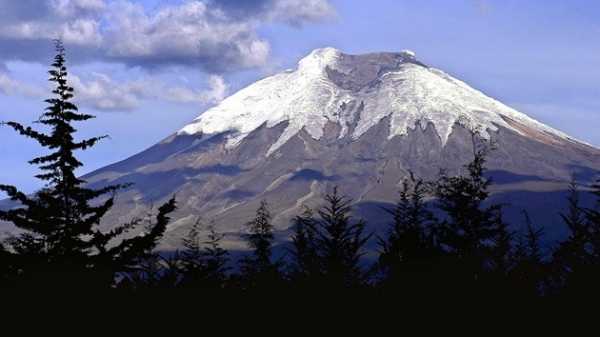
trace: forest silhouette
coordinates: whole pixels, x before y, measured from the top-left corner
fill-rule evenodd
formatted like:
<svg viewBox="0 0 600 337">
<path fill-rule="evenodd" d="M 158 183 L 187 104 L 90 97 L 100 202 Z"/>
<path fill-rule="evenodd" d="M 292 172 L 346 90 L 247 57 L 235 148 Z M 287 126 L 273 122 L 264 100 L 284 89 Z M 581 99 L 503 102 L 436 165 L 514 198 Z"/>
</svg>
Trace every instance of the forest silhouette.
<svg viewBox="0 0 600 337">
<path fill-rule="evenodd" d="M 177 206 L 175 196 L 145 217 L 100 228 L 103 219 L 113 206 L 115 195 L 130 185 L 114 185 L 91 190 L 75 173 L 82 165 L 75 152 L 92 149 L 104 136 L 77 141 L 75 126 L 94 117 L 80 112 L 72 100 L 75 93 L 68 83 L 65 49 L 60 41 L 56 41 L 56 56 L 49 72 L 49 79 L 54 86 L 52 98 L 46 99 L 47 107 L 38 121 L 48 133 L 12 121 L 1 124 L 36 141 L 48 154 L 29 160 L 41 170 L 36 177 L 46 184 L 34 194 L 24 193 L 14 186 L 4 185 L 0 188 L 18 206 L 0 211 L 0 220 L 10 223 L 19 230 L 0 243 L 0 287 L 29 290 L 106 291 L 117 293 L 142 293 L 163 290 L 185 293 L 214 294 L 357 294 L 377 297 L 422 299 L 455 297 L 535 299 L 546 298 L 574 298 L 596 294 L 600 278 L 600 182 L 581 190 L 575 181 L 571 182 L 566 212 L 560 215 L 570 234 L 552 250 L 542 248 L 543 226 L 535 223 L 523 210 L 524 231 L 515 233 L 503 218 L 503 205 L 489 203 L 491 179 L 486 176 L 486 158 L 493 146 L 475 134 L 473 158 L 462 175 L 449 175 L 442 170 L 435 181 L 426 181 L 411 174 L 403 180 L 395 207 L 381 210 L 381 216 L 391 219 L 385 233 L 372 233 L 364 220 L 353 218 L 352 200 L 343 194 L 344 185 L 323 196 L 322 205 L 319 209 L 306 208 L 292 219 L 292 240 L 284 247 L 286 255 L 275 259 L 275 236 L 268 202 L 262 201 L 253 219 L 248 219 L 243 237 L 249 250 L 238 260 L 220 245 L 224 237 L 215 225 L 197 221 L 181 242 L 181 250 L 167 254 L 156 249 Z M 592 193 L 597 203 L 592 208 L 580 205 L 581 193 Z M 367 243 L 377 241 L 377 251 L 369 252 Z M 375 253 L 375 258 L 365 258 L 367 253 Z"/>
</svg>

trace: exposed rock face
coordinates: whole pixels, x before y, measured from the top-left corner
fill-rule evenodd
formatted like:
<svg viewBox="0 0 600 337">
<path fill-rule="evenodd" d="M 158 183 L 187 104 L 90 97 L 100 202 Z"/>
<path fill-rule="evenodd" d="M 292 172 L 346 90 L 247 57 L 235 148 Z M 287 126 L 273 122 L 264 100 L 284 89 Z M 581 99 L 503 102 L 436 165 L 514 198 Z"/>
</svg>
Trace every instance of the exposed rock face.
<svg viewBox="0 0 600 337">
<path fill-rule="evenodd" d="M 220 230 L 228 233 L 229 248 L 240 248 L 237 235 L 263 198 L 269 202 L 275 216 L 274 221 L 284 239 L 291 218 L 302 211 L 302 205 L 317 206 L 323 194 L 335 185 L 355 200 L 357 214 L 367 218 L 375 230 L 389 221 L 379 207 L 395 202 L 401 181 L 411 171 L 425 178 L 435 178 L 441 168 L 457 174 L 473 155 L 472 130 L 495 142 L 497 148 L 489 158 L 488 169 L 495 180 L 493 200 L 507 203 L 507 218 L 520 221 L 521 208 L 529 209 L 534 220 L 547 226 L 552 239 L 565 232 L 557 214 L 561 210 L 565 189 L 573 173 L 583 180 L 590 180 L 600 167 L 600 150 L 575 140 L 512 109 L 442 72 L 420 63 L 411 52 L 348 55 L 330 48 L 316 50 L 300 61 L 298 69 L 281 73 L 257 82 L 233 95 L 178 132 L 140 154 L 92 173 L 84 177 L 93 185 L 131 182 L 136 185 L 118 195 L 117 204 L 107 224 L 126 220 L 176 195 L 179 207 L 162 248 L 174 248 L 197 216 L 214 220 Z"/>
<path fill-rule="evenodd" d="M 87 179 L 94 184 L 133 182 L 135 186 L 120 195 L 116 212 L 123 220 L 144 210 L 151 204 L 157 204 L 176 193 L 180 207 L 170 228 L 166 246 L 176 246 L 178 237 L 184 233 L 197 216 L 215 220 L 220 230 L 230 232 L 229 239 L 234 241 L 245 221 L 251 216 L 261 200 L 266 199 L 272 206 L 277 228 L 284 230 L 288 227 L 290 218 L 302 211 L 302 205 L 317 206 L 322 195 L 336 185 L 356 200 L 358 213 L 370 220 L 375 228 L 385 224 L 387 220 L 378 207 L 394 202 L 402 179 L 410 171 L 427 178 L 435 178 L 441 168 L 458 173 L 463 165 L 472 159 L 472 134 L 463 127 L 457 125 L 444 146 L 431 123 L 425 129 L 417 128 L 405 135 L 388 139 L 388 120 L 383 120 L 359 139 L 324 137 L 316 141 L 306 131 L 301 131 L 270 156 L 265 156 L 269 148 L 286 127 L 285 123 L 272 128 L 262 127 L 250 133 L 238 147 L 227 149 L 224 134 L 205 139 L 198 136 L 174 136 L 139 155 L 91 174 Z M 518 219 L 522 208 L 530 208 L 533 219 L 551 226 L 559 226 L 558 212 L 562 206 L 565 189 L 572 173 L 576 173 L 583 179 L 588 179 L 600 165 L 598 151 L 587 146 L 569 142 L 550 144 L 527 138 L 508 129 L 501 128 L 491 136 L 498 148 L 490 155 L 488 167 L 495 180 L 493 200 L 511 204 L 507 209 L 508 219 Z M 339 126 L 330 123 L 327 134 L 334 135 Z M 560 235 L 561 227 L 549 228 L 550 234 Z"/>
</svg>

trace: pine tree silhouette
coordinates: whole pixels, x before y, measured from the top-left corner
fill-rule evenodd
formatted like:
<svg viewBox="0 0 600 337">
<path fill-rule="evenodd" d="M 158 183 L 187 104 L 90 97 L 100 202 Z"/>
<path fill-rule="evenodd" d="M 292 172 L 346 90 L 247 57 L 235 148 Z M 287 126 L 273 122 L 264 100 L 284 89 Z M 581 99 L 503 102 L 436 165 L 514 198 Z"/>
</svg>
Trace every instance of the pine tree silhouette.
<svg viewBox="0 0 600 337">
<path fill-rule="evenodd" d="M 205 241 L 202 241 L 201 235 L 201 231 L 204 226 L 199 219 L 190 230 L 186 236 L 182 241 L 184 248 L 179 257 L 182 263 L 183 271 L 183 286 L 190 288 L 205 288 L 220 289 L 224 288 L 227 280 L 227 274 L 230 268 L 228 267 L 229 257 L 229 253 L 221 247 L 221 242 L 225 235 L 217 232 L 213 224 L 206 226 L 209 232 Z"/>
<path fill-rule="evenodd" d="M 299 289 L 308 291 L 312 288 L 317 287 L 323 276 L 318 249 L 316 224 L 313 216 L 313 212 L 310 208 L 305 207 L 303 213 L 295 217 L 293 223 L 292 246 L 290 250 L 291 262 L 289 277 L 294 286 Z"/>
<path fill-rule="evenodd" d="M 482 149 L 475 149 L 473 161 L 466 165 L 467 175 L 449 176 L 443 171 L 435 185 L 435 191 L 437 199 L 437 207 L 446 214 L 446 219 L 442 222 L 440 230 L 440 242 L 444 248 L 451 256 L 455 263 L 447 273 L 448 278 L 458 277 L 457 281 L 465 290 L 474 289 L 471 285 L 486 278 L 490 271 L 499 271 L 504 274 L 506 268 L 503 264 L 510 252 L 510 234 L 502 218 L 502 205 L 496 204 L 489 206 L 484 206 L 484 202 L 488 199 L 491 180 L 484 175 L 485 169 L 486 156 L 492 148 L 485 144 Z"/>
<path fill-rule="evenodd" d="M 203 286 L 205 277 L 206 277 L 202 252 L 201 230 L 204 225 L 199 217 L 181 241 L 183 248 L 181 251 L 176 251 L 174 258 L 180 262 L 176 266 L 178 271 L 181 275 L 181 286 L 185 288 L 198 288 Z"/>
<path fill-rule="evenodd" d="M 393 216 L 393 221 L 388 231 L 387 236 L 378 238 L 380 253 L 377 266 L 381 278 L 381 285 L 388 290 L 397 289 L 410 290 L 415 295 L 415 287 L 423 289 L 427 287 L 426 283 L 435 277 L 432 273 L 442 252 L 437 242 L 437 221 L 425 202 L 428 192 L 427 184 L 421 179 L 415 178 L 411 171 L 408 178 L 403 180 L 400 197 L 394 208 L 384 210 Z"/>
<path fill-rule="evenodd" d="M 136 259 L 152 250 L 163 233 L 169 220 L 167 215 L 175 209 L 175 203 L 173 199 L 159 208 L 155 223 L 146 231 L 145 235 L 123 240 L 117 244 L 111 244 L 138 224 L 139 220 L 119 226 L 108 232 L 101 232 L 98 228 L 100 221 L 113 205 L 115 192 L 126 186 L 116 185 L 95 189 L 87 188 L 84 181 L 76 176 L 76 172 L 83 164 L 75 157 L 75 151 L 90 149 L 105 136 L 78 141 L 74 138 L 76 130 L 73 123 L 91 120 L 92 115 L 79 113 L 76 105 L 71 102 L 75 91 L 68 85 L 65 49 L 60 41 L 56 41 L 57 54 L 49 72 L 49 81 L 54 83 L 53 98 L 47 99 L 48 107 L 37 122 L 50 129 L 50 133 L 44 133 L 14 122 L 3 123 L 19 133 L 36 141 L 43 147 L 51 151 L 49 154 L 32 159 L 29 163 L 40 167 L 41 173 L 35 176 L 47 184 L 31 197 L 12 186 L 0 185 L 0 189 L 21 206 L 7 211 L 0 211 L 0 220 L 11 222 L 25 233 L 9 240 L 11 246 L 18 254 L 17 262 L 22 285 L 31 280 L 36 286 L 59 287 L 70 289 L 95 285 L 107 288 L 114 282 L 115 273 L 126 271 L 135 263 Z M 95 200 L 100 200 L 95 204 L 91 204 Z M 105 196 L 104 201 L 98 199 Z"/>
<path fill-rule="evenodd" d="M 207 286 L 213 288 L 221 288 L 225 287 L 227 279 L 227 274 L 231 268 L 228 266 L 229 260 L 229 252 L 221 247 L 221 242 L 226 235 L 217 232 L 214 225 L 210 225 L 208 228 L 209 232 L 207 240 L 204 242 L 205 246 L 202 255 L 205 265 Z"/>
<path fill-rule="evenodd" d="M 523 210 L 525 225 L 525 231 L 518 236 L 511 259 L 513 264 L 510 271 L 510 278 L 512 282 L 514 294 L 522 299 L 530 298 L 540 296 L 547 290 L 547 269 L 543 257 L 541 245 L 541 240 L 544 234 L 543 228 L 536 228 L 533 223 L 527 211 Z"/>
<path fill-rule="evenodd" d="M 563 288 L 565 294 L 575 296 L 587 296 L 593 294 L 598 294 L 597 285 L 600 280 L 600 186 L 596 183 L 592 185 L 592 194 L 597 198 L 596 205 L 592 208 L 583 208 L 580 203 L 580 192 L 576 182 L 572 181 L 569 188 L 570 193 L 567 198 L 568 208 L 566 213 L 561 213 L 561 217 L 568 227 L 570 233 L 567 239 L 561 243 L 554 253 L 555 276 L 558 280 L 558 286 Z"/>
<path fill-rule="evenodd" d="M 256 217 L 246 224 L 249 233 L 243 236 L 252 252 L 250 256 L 245 256 L 241 261 L 241 275 L 247 289 L 260 288 L 263 289 L 274 288 L 281 281 L 280 268 L 280 263 L 272 261 L 272 248 L 274 239 L 273 228 L 271 224 L 271 216 L 267 202 L 263 200 L 256 212 Z"/>
<path fill-rule="evenodd" d="M 325 282 L 324 286 L 331 290 L 347 288 L 356 288 L 364 286 L 367 276 L 360 266 L 360 259 L 363 255 L 365 246 L 372 234 L 365 234 L 366 223 L 362 220 L 354 221 L 350 215 L 352 210 L 351 205 L 352 200 L 338 193 L 339 188 L 335 187 L 332 193 L 325 195 L 325 204 L 318 212 L 318 217 L 314 219 L 318 253 Z"/>
<path fill-rule="evenodd" d="M 5 288 L 11 286 L 9 276 L 13 273 L 11 269 L 13 266 L 13 255 L 6 249 L 4 244 L 0 241 L 0 288 Z"/>
</svg>

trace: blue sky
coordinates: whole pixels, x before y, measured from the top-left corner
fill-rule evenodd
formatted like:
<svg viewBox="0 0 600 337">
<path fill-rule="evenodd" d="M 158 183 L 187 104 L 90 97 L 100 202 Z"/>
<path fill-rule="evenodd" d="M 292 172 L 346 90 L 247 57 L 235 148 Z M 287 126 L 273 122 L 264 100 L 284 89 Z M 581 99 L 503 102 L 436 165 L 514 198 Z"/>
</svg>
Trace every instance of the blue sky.
<svg viewBox="0 0 600 337">
<path fill-rule="evenodd" d="M 103 0 L 0 0 L 0 120 L 13 120 L 28 123 L 36 119 L 45 106 L 43 102 L 49 91 L 45 72 L 52 56 L 51 37 L 62 37 L 70 53 L 69 63 L 80 109 L 95 114 L 98 118 L 82 128 L 81 137 L 108 133 L 112 137 L 90 151 L 82 153 L 86 172 L 133 155 L 174 132 L 225 96 L 258 79 L 292 66 L 313 48 L 332 46 L 348 53 L 413 50 L 421 61 L 443 70 L 532 117 L 590 143 L 600 146 L 600 27 L 600 1 L 437 0 L 421 1 L 399 0 L 216 0 L 196 1 L 174 0 L 163 1 Z M 30 178 L 36 171 L 25 162 L 40 152 L 37 145 L 0 127 L 0 182 L 14 184 L 29 192 L 41 185 Z"/>
</svg>

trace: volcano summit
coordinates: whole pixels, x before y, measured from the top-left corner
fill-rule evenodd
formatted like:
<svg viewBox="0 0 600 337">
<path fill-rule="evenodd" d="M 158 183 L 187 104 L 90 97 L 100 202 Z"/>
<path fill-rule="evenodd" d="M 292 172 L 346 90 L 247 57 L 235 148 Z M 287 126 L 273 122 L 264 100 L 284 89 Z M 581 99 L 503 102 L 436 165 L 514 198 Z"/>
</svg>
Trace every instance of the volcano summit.
<svg viewBox="0 0 600 337">
<path fill-rule="evenodd" d="M 508 203 L 507 215 L 516 219 L 522 208 L 528 208 L 534 221 L 557 222 L 567 184 L 573 174 L 584 181 L 600 168 L 600 151 L 503 104 L 442 71 L 421 63 L 411 51 L 349 55 L 332 48 L 316 49 L 298 62 L 297 68 L 262 79 L 237 92 L 158 144 L 132 157 L 89 174 L 84 178 L 94 186 L 130 182 L 135 184 L 119 195 L 112 219 L 124 220 L 139 214 L 151 204 L 157 204 L 176 194 L 180 206 L 168 231 L 164 247 L 176 247 L 180 236 L 193 224 L 197 216 L 214 220 L 219 230 L 232 233 L 229 237 L 232 247 L 237 246 L 236 235 L 263 198 L 271 204 L 275 224 L 284 238 L 290 218 L 302 211 L 303 205 L 317 206 L 322 194 L 335 185 L 355 200 L 357 214 L 369 220 L 373 212 L 380 213 L 380 207 L 395 202 L 401 180 L 411 171 L 424 178 L 434 178 L 441 168 L 457 174 L 473 155 L 473 133 L 492 141 L 497 148 L 490 155 L 487 165 L 494 182 L 492 201 Z M 386 220 L 378 218 L 371 221 L 375 229 Z"/>
</svg>

